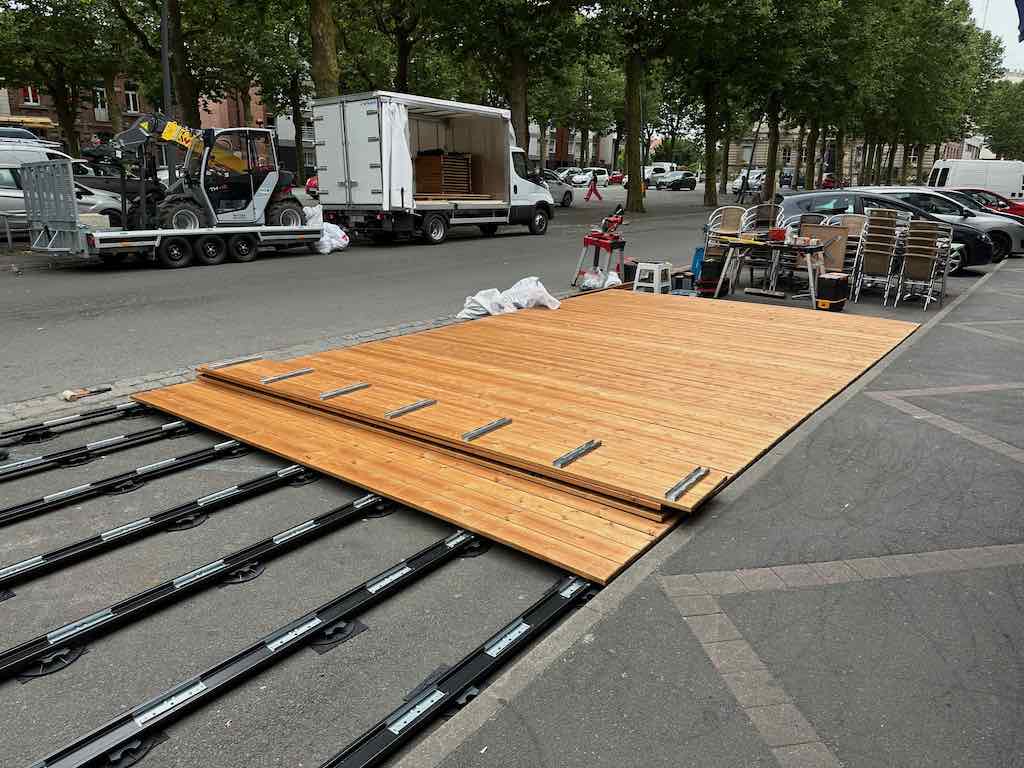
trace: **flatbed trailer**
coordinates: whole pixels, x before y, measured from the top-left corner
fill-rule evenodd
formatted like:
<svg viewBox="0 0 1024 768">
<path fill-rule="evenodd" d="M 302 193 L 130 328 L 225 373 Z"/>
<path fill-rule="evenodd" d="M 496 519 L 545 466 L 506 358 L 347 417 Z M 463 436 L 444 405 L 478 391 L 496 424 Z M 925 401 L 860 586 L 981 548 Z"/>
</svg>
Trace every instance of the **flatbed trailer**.
<svg viewBox="0 0 1024 768">
<path fill-rule="evenodd" d="M 186 229 L 159 229 L 131 230 L 89 227 L 81 222 L 76 203 L 71 166 L 65 159 L 24 164 L 21 169 L 32 250 L 85 257 L 97 257 L 108 263 L 116 263 L 131 253 L 150 259 L 167 268 L 181 268 L 192 264 L 217 265 L 228 259 L 246 263 L 256 258 L 261 245 L 282 248 L 314 245 L 322 237 L 322 226 L 295 227 L 262 225 L 238 226 L 220 226 Z"/>
</svg>

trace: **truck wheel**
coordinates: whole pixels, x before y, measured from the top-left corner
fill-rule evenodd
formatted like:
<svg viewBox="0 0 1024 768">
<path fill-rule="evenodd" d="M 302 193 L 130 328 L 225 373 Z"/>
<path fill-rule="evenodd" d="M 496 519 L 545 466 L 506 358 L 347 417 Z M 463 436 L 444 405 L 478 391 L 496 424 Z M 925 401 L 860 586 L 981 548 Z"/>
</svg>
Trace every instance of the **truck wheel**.
<svg viewBox="0 0 1024 768">
<path fill-rule="evenodd" d="M 529 231 L 535 235 L 541 235 L 545 234 L 548 228 L 548 215 L 542 208 L 537 208 L 534 212 L 529 225 Z"/>
<path fill-rule="evenodd" d="M 193 252 L 188 240 L 182 237 L 169 237 L 162 240 L 156 254 L 157 261 L 162 267 L 170 269 L 188 267 L 193 261 Z"/>
<path fill-rule="evenodd" d="M 207 235 L 199 238 L 195 243 L 194 248 L 194 255 L 197 263 L 201 265 L 210 266 L 215 266 L 223 263 L 227 256 L 226 244 L 221 236 L 213 235 Z"/>
<path fill-rule="evenodd" d="M 249 234 L 237 234 L 230 237 L 227 244 L 227 251 L 233 261 L 245 263 L 254 260 L 257 254 L 257 243 L 255 237 Z"/>
<path fill-rule="evenodd" d="M 437 245 L 442 243 L 447 239 L 448 225 L 447 219 L 441 214 L 434 213 L 425 216 L 422 227 L 422 235 L 425 242 L 431 245 Z"/>
<path fill-rule="evenodd" d="M 301 227 L 305 223 L 301 204 L 297 200 L 287 199 L 272 203 L 266 209 L 265 217 L 267 225 L 272 226 Z"/>
<path fill-rule="evenodd" d="M 498 231 L 498 224 L 494 223 L 480 224 L 479 228 L 485 236 L 494 236 Z"/>
<path fill-rule="evenodd" d="M 189 199 L 184 197 L 165 200 L 159 207 L 159 221 L 161 229 L 182 229 L 186 230 L 203 228 L 211 226 L 206 211 L 196 203 Z"/>
</svg>

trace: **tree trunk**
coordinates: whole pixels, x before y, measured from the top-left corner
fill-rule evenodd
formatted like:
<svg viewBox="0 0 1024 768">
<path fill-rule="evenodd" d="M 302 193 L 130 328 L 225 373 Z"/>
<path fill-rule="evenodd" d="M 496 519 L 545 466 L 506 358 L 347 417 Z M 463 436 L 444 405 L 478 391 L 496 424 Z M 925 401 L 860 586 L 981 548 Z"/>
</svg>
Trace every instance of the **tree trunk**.
<svg viewBox="0 0 1024 768">
<path fill-rule="evenodd" d="M 309 11 L 310 38 L 312 47 L 311 72 L 317 98 L 321 98 L 339 95 L 339 71 L 336 40 L 336 31 L 332 0 L 310 0 Z"/>
<path fill-rule="evenodd" d="M 168 0 L 169 37 L 171 68 L 175 93 L 180 112 L 180 117 L 185 125 L 197 128 L 201 125 L 199 99 L 201 95 L 197 80 L 192 73 L 189 64 L 189 59 L 184 39 L 181 6 L 181 0 Z"/>
<path fill-rule="evenodd" d="M 238 96 L 242 109 L 243 124 L 247 127 L 254 127 L 251 91 L 249 88 L 239 92 Z"/>
<path fill-rule="evenodd" d="M 587 167 L 589 164 L 588 160 L 589 154 L 589 142 L 590 138 L 588 129 L 585 127 L 580 130 L 580 167 Z"/>
<path fill-rule="evenodd" d="M 795 161 L 793 163 L 793 176 L 791 186 L 795 190 L 800 187 L 800 177 L 802 173 L 802 167 L 806 130 L 806 126 L 804 121 L 800 121 L 798 132 L 798 141 Z"/>
<path fill-rule="evenodd" d="M 828 125 L 825 125 L 820 137 L 821 148 L 817 173 L 816 188 L 821 188 L 823 183 L 827 154 L 828 140 Z"/>
<path fill-rule="evenodd" d="M 120 102 L 115 91 L 115 74 L 112 72 L 106 72 L 104 76 L 103 80 L 106 97 L 108 117 L 110 121 L 112 133 L 115 135 L 123 130 L 122 110 Z"/>
<path fill-rule="evenodd" d="M 882 170 L 882 159 L 885 147 L 885 142 L 879 141 L 876 146 L 872 174 L 872 184 L 877 185 L 881 183 L 882 177 L 881 168 Z"/>
<path fill-rule="evenodd" d="M 507 76 L 505 81 L 506 95 L 511 111 L 511 119 L 518 146 L 528 151 L 529 137 L 528 102 L 527 98 L 528 82 L 528 59 L 525 51 L 520 48 L 513 48 L 510 52 L 510 63 Z"/>
<path fill-rule="evenodd" d="M 67 83 L 62 71 L 58 70 L 55 79 L 47 85 L 53 98 L 61 133 L 66 143 L 66 152 L 73 157 L 79 157 L 81 153 L 77 125 L 80 88 L 76 85 Z"/>
<path fill-rule="evenodd" d="M 729 158 L 731 150 L 731 126 L 729 121 L 726 121 L 723 126 L 721 143 L 722 147 L 720 160 L 721 166 L 721 171 L 718 191 L 722 194 L 728 193 L 729 162 Z M 706 174 L 706 184 L 709 177 Z M 705 205 L 706 201 L 707 195 L 705 192 Z"/>
<path fill-rule="evenodd" d="M 890 143 L 886 167 L 886 185 L 893 185 L 893 180 L 895 156 L 898 140 L 895 136 Z"/>
<path fill-rule="evenodd" d="M 628 53 L 625 64 L 625 86 L 626 172 L 629 177 L 629 187 L 627 191 L 626 212 L 645 212 L 644 197 L 643 171 L 641 163 L 641 143 L 644 135 L 642 122 L 640 93 L 645 75 L 645 62 L 642 54 L 634 49 Z"/>
<path fill-rule="evenodd" d="M 817 156 L 816 156 L 818 141 L 820 133 L 820 120 L 816 116 L 812 121 L 807 139 L 806 152 L 806 161 L 804 177 L 805 185 L 805 189 L 812 189 L 814 184 Z"/>
<path fill-rule="evenodd" d="M 539 122 L 538 150 L 539 160 L 539 169 L 542 170 L 547 167 L 548 149 L 550 124 L 546 122 Z"/>
<path fill-rule="evenodd" d="M 845 124 L 841 121 L 837 127 L 835 146 L 835 167 L 838 174 L 838 182 L 841 187 L 846 177 L 845 169 L 846 155 L 845 149 L 846 135 Z"/>
<path fill-rule="evenodd" d="M 916 169 L 917 181 L 916 183 L 920 185 L 924 183 L 923 158 L 924 148 L 924 144 L 916 144 L 917 158 L 917 165 Z"/>
<path fill-rule="evenodd" d="M 912 144 L 908 142 L 904 142 L 902 149 L 902 153 L 899 177 L 899 183 L 901 187 L 906 185 L 907 172 L 908 162 L 909 164 L 910 150 Z"/>
<path fill-rule="evenodd" d="M 780 107 L 778 93 L 774 90 L 769 97 L 767 106 L 768 138 L 766 167 L 762 187 L 762 199 L 769 200 L 774 198 L 776 187 L 777 162 L 779 145 L 779 137 Z"/>
<path fill-rule="evenodd" d="M 396 34 L 396 44 L 397 60 L 396 73 L 394 81 L 394 88 L 397 92 L 404 93 L 409 92 L 409 70 L 411 57 L 413 49 L 413 42 L 405 32 Z"/>
<path fill-rule="evenodd" d="M 704 83 L 703 91 L 705 112 L 704 123 L 706 182 L 704 194 L 704 205 L 708 207 L 718 207 L 718 191 L 716 185 L 716 173 L 717 169 L 716 152 L 722 123 L 720 112 L 719 96 L 716 83 L 708 81 Z M 728 156 L 727 152 L 722 152 L 726 163 Z"/>
<path fill-rule="evenodd" d="M 303 134 L 304 124 L 302 90 L 302 84 L 299 71 L 294 71 L 291 75 L 289 83 L 289 99 L 292 121 L 294 126 L 295 140 L 296 169 L 295 184 L 302 187 L 306 180 L 306 175 L 304 159 L 304 151 Z"/>
<path fill-rule="evenodd" d="M 870 183 L 869 178 L 869 171 L 872 162 L 875 144 L 867 134 L 865 135 L 858 177 L 858 185 L 866 185 Z"/>
</svg>

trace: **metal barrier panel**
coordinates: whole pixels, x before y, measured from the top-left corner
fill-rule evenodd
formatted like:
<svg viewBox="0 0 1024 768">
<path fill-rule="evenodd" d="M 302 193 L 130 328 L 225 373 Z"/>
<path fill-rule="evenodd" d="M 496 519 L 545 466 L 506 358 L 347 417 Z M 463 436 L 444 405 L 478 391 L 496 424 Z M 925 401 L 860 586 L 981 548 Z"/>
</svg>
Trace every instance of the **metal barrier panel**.
<svg viewBox="0 0 1024 768">
<path fill-rule="evenodd" d="M 23 164 L 20 169 L 26 212 L 31 235 L 31 246 L 33 250 L 77 254 L 87 252 L 84 230 L 79 222 L 77 199 L 71 162 L 67 160 L 51 160 Z"/>
</svg>

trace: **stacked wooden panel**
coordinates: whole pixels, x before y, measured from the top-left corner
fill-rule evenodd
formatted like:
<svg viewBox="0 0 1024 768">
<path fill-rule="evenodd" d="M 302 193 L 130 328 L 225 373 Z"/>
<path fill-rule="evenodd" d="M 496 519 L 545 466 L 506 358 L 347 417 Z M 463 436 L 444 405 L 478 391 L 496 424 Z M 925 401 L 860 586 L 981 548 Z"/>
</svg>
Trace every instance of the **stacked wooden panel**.
<svg viewBox="0 0 1024 768">
<path fill-rule="evenodd" d="M 472 195 L 472 157 L 467 154 L 446 153 L 442 154 L 418 155 L 415 160 L 415 181 L 417 197 L 431 196 L 454 197 Z"/>
<path fill-rule="evenodd" d="M 609 552 L 581 546 L 582 562 L 546 546 L 551 533 L 492 531 L 489 518 L 453 513 L 450 503 L 469 503 L 477 513 L 502 517 L 508 501 L 462 481 L 478 472 L 529 495 L 519 509 L 532 513 L 536 498 L 553 491 L 573 508 L 585 505 L 601 519 L 614 513 L 665 526 L 678 511 L 691 511 L 913 331 L 915 324 L 762 305 L 608 291 L 564 302 L 558 311 L 532 310 L 284 361 L 257 361 L 201 373 L 204 389 L 181 390 L 171 402 L 162 391 L 145 395 L 146 402 L 463 525 L 592 578 L 604 580 L 643 550 Z M 383 489 L 389 467 L 406 465 L 411 451 L 426 468 L 436 463 L 457 481 L 435 489 L 436 501 L 400 488 Z M 386 461 L 366 464 L 343 458 L 369 433 Z M 576 529 L 588 529 L 590 523 L 549 507 L 553 517 Z M 323 442 L 326 424 L 344 425 L 347 441 Z M 613 568 L 599 571 L 587 559 L 609 555 Z M 671 491 L 682 479 L 699 477 L 676 498 Z M 574 460 L 563 460 L 585 444 L 594 448 Z M 229 393 L 210 406 L 211 391 Z M 274 403 L 274 414 L 252 404 Z M 502 425 L 479 435 L 482 426 Z"/>
</svg>

